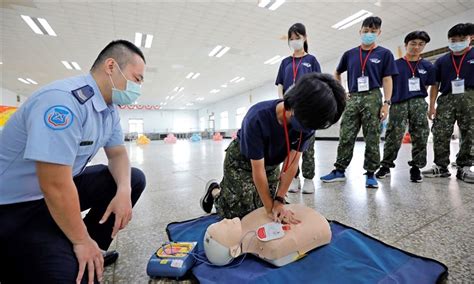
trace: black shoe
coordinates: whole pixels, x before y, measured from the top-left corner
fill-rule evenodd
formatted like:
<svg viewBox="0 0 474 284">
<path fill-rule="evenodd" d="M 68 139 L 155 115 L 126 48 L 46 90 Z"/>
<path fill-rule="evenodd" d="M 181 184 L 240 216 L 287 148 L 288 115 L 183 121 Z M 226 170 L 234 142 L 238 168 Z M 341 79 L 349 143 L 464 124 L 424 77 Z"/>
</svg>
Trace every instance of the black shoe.
<svg viewBox="0 0 474 284">
<path fill-rule="evenodd" d="M 380 168 L 375 175 L 378 178 L 382 179 L 386 177 L 386 176 L 390 176 L 390 169 L 386 167 L 383 166 L 381 167 Z"/>
<path fill-rule="evenodd" d="M 423 180 L 421 173 L 419 168 L 415 166 L 411 166 L 413 167 L 410 170 L 410 178 L 411 182 L 421 183 Z"/>
<path fill-rule="evenodd" d="M 201 207 L 206 213 L 210 213 L 212 210 L 214 199 L 212 195 L 212 190 L 216 188 L 219 188 L 219 183 L 215 180 L 210 180 L 206 185 L 204 195 L 201 197 L 200 202 Z"/>
<path fill-rule="evenodd" d="M 103 255 L 104 259 L 104 267 L 110 266 L 110 265 L 114 264 L 117 260 L 119 256 L 119 254 L 117 251 L 113 250 L 114 251 L 108 251 Z"/>
</svg>

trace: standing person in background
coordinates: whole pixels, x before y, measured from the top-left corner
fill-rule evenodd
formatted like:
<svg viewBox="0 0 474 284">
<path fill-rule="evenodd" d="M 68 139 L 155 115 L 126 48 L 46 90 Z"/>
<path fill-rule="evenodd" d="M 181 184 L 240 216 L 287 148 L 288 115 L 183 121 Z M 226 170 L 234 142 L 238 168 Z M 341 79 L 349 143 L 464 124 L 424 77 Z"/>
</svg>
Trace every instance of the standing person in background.
<svg viewBox="0 0 474 284">
<path fill-rule="evenodd" d="M 426 167 L 426 150 L 429 133 L 429 126 L 427 116 L 428 105 L 425 99 L 428 95 L 427 88 L 435 84 L 435 70 L 433 64 L 426 60 L 421 58 L 420 55 L 423 51 L 425 46 L 430 40 L 429 35 L 424 31 L 413 31 L 406 36 L 404 41 L 406 50 L 406 56 L 395 61 L 400 74 L 394 78 L 394 86 L 389 118 L 388 128 L 385 137 L 384 154 L 381 166 L 376 175 L 377 178 L 383 178 L 390 175 L 390 168 L 395 167 L 394 161 L 396 160 L 407 125 L 408 125 L 412 143 L 412 160 L 407 163 L 411 166 L 410 173 L 410 180 L 413 182 L 422 182 L 420 168 Z"/>
<path fill-rule="evenodd" d="M 460 149 L 456 159 L 457 171 L 457 178 L 466 182 L 474 182 L 474 173 L 470 170 L 473 160 L 473 156 L 471 151 L 473 143 L 474 121 L 474 51 L 470 48 L 471 37 L 469 25 L 463 24 L 457 24 L 448 31 L 448 44 L 450 52 L 441 57 L 435 62 L 436 74 L 436 84 L 431 88 L 429 118 L 434 120 L 432 130 L 433 136 L 434 158 L 434 166 L 430 169 L 423 171 L 424 177 L 449 177 L 451 174 L 448 169 L 450 152 L 450 142 L 455 122 L 457 122 L 459 127 L 462 139 L 461 138 Z M 435 102 L 437 102 L 437 106 L 435 109 Z M 442 94 L 438 97 L 438 92 Z"/>
<path fill-rule="evenodd" d="M 335 168 L 332 172 L 320 179 L 325 182 L 345 181 L 345 170 L 349 165 L 352 158 L 354 147 L 358 132 L 362 128 L 366 144 L 364 165 L 367 188 L 377 188 L 378 184 L 374 174 L 380 163 L 380 152 L 379 148 L 380 138 L 380 122 L 387 118 L 391 100 L 393 83 L 392 76 L 398 74 L 393 55 L 388 49 L 376 45 L 376 39 L 381 33 L 382 20 L 378 17 L 368 17 L 363 21 L 360 33 L 362 44 L 345 52 L 342 57 L 335 73 L 335 78 L 341 82 L 341 74 L 347 70 L 350 96 L 341 121 L 340 137 Z M 382 102 L 381 86 L 384 91 L 384 101 Z"/>
<path fill-rule="evenodd" d="M 293 87 L 298 80 L 305 74 L 315 72 L 321 73 L 320 65 L 315 56 L 308 53 L 308 47 L 306 29 L 304 25 L 300 23 L 293 24 L 288 31 L 288 44 L 293 54 L 284 59 L 281 63 L 275 84 L 278 86 L 278 92 L 279 98 L 283 98 L 284 94 Z M 315 137 L 313 136 L 309 142 L 307 150 L 303 152 L 302 173 L 305 180 L 302 190 L 303 193 L 314 193 L 315 189 L 313 179 L 315 174 L 314 147 Z M 299 177 L 300 169 L 298 168 L 295 176 L 290 185 L 289 192 L 299 192 L 301 188 L 301 183 Z"/>
</svg>

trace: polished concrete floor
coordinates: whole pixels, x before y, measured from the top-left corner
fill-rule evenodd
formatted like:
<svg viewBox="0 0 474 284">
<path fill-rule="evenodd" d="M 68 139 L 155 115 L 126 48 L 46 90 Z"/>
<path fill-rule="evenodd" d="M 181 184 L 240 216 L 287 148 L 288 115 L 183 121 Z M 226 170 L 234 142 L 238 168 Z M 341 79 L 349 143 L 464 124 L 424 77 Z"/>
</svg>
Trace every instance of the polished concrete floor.
<svg viewBox="0 0 474 284">
<path fill-rule="evenodd" d="M 352 162 L 347 172 L 348 179 L 345 183 L 323 184 L 318 178 L 331 170 L 336 156 L 337 142 L 329 141 L 317 141 L 315 147 L 316 167 L 315 194 L 305 195 L 298 193 L 289 194 L 289 201 L 293 203 L 302 202 L 323 214 L 327 219 L 335 220 L 354 227 L 387 243 L 407 251 L 441 261 L 449 267 L 448 283 L 474 283 L 474 186 L 455 179 L 455 169 L 451 168 L 452 177 L 443 179 L 426 179 L 422 184 L 410 183 L 408 162 L 410 155 L 411 144 L 403 145 L 391 177 L 380 181 L 379 189 L 366 189 L 362 166 L 365 143 L 357 141 Z M 222 178 L 222 164 L 224 157 L 224 150 L 231 140 L 225 140 L 220 142 L 206 141 L 195 143 L 180 141 L 173 145 L 164 144 L 163 141 L 153 141 L 150 145 L 138 146 L 133 143 L 127 144 L 132 165 L 142 169 L 147 177 L 147 188 L 134 210 L 133 219 L 127 228 L 120 232 L 110 247 L 120 252 L 120 257 L 116 264 L 106 269 L 105 283 L 139 283 L 172 282 L 168 280 L 151 281 L 146 274 L 147 261 L 151 255 L 163 241 L 167 241 L 165 227 L 169 222 L 186 220 L 204 215 L 199 206 L 199 199 L 204 189 L 205 184 L 210 178 Z M 101 152 L 94 158 L 93 163 L 106 163 L 105 155 Z M 459 145 L 453 141 L 451 159 L 453 160 Z M 432 144 L 428 149 L 428 165 L 432 160 Z"/>
</svg>

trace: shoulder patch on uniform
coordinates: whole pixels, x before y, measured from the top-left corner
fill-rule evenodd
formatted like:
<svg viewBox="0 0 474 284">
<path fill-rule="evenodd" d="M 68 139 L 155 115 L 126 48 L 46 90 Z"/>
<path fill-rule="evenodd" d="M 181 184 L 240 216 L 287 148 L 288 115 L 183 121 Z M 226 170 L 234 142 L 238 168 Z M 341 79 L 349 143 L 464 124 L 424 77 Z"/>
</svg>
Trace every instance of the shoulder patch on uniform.
<svg viewBox="0 0 474 284">
<path fill-rule="evenodd" d="M 44 114 L 44 119 L 45 125 L 51 129 L 56 130 L 62 130 L 68 128 L 72 124 L 74 117 L 72 111 L 67 107 L 63 105 L 58 105 L 50 107 Z"/>
<path fill-rule="evenodd" d="M 94 95 L 94 91 L 92 87 L 88 85 L 86 85 L 82 87 L 72 91 L 72 93 L 79 102 L 80 104 L 84 104 L 86 102 Z"/>
</svg>

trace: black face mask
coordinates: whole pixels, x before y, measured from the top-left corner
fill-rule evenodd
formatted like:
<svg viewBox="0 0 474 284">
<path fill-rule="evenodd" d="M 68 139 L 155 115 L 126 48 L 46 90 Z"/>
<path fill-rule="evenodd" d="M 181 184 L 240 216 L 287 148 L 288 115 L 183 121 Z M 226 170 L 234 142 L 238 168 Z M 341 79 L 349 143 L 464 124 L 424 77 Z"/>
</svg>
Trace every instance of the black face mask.
<svg viewBox="0 0 474 284">
<path fill-rule="evenodd" d="M 297 120 L 295 116 L 293 116 L 290 121 L 291 126 L 294 130 L 299 131 L 307 132 L 312 130 L 307 128 L 306 128 Z"/>
</svg>

